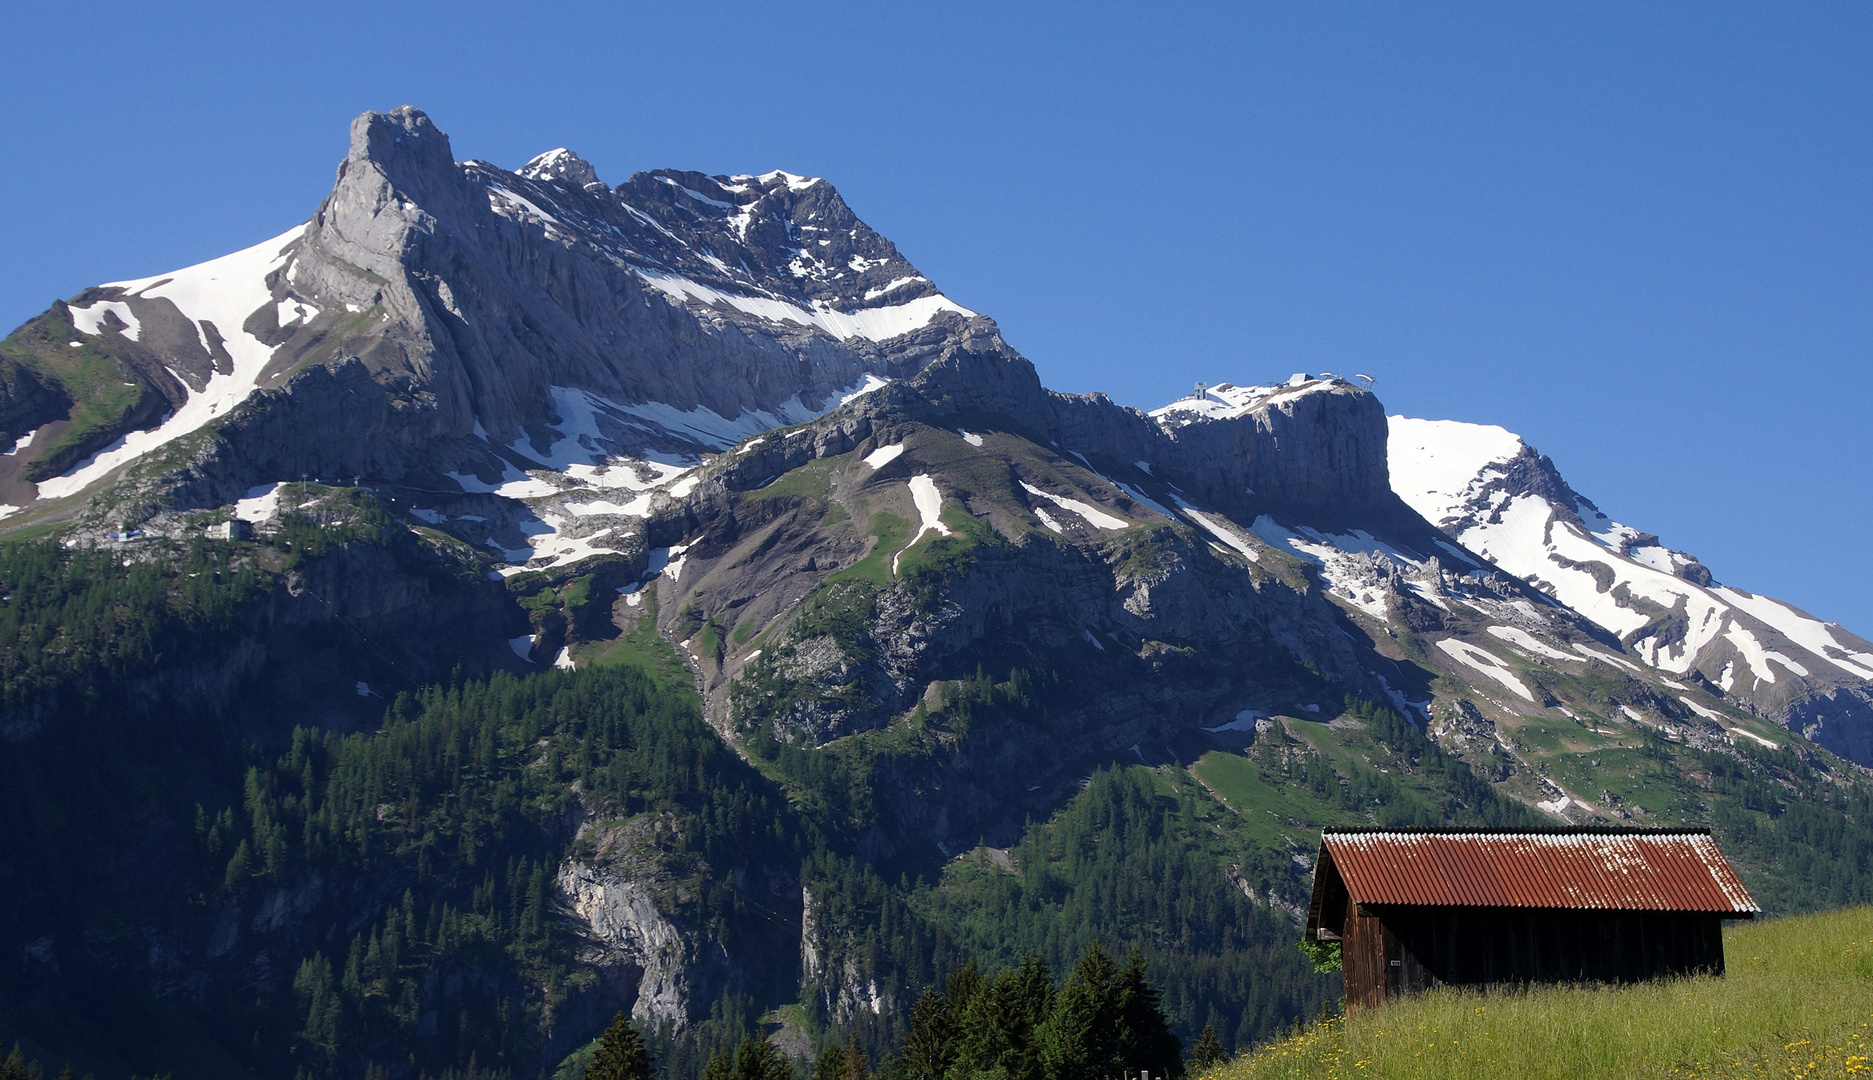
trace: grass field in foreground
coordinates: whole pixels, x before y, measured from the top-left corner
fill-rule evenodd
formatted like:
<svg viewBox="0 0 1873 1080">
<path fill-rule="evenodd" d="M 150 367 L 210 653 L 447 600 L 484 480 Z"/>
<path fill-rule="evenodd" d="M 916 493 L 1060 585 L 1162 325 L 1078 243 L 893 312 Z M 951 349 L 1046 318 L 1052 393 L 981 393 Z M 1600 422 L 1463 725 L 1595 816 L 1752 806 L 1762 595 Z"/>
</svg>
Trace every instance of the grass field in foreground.
<svg viewBox="0 0 1873 1080">
<path fill-rule="evenodd" d="M 1201 1080 L 1262 1080 L 1266 1078 L 1378 1077 L 1387 1080 L 1515 1077 L 1519 1080 L 1680 1077 L 1873 1077 L 1868 1055 L 1873 1033 L 1873 908 L 1859 908 L 1736 926 L 1724 935 L 1728 974 L 1617 987 L 1554 987 L 1484 994 L 1442 991 L 1320 1022 L 1208 1072 Z"/>
</svg>

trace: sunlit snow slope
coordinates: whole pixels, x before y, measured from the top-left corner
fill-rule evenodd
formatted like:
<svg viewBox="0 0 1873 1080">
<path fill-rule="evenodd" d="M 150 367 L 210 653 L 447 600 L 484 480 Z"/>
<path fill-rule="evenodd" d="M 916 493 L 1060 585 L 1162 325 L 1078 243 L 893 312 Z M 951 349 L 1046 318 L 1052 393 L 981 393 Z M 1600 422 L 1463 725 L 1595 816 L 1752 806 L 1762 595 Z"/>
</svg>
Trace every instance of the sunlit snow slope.
<svg viewBox="0 0 1873 1080">
<path fill-rule="evenodd" d="M 1679 676 L 1697 675 L 1728 696 L 1772 713 L 1828 688 L 1862 686 L 1873 677 L 1873 643 L 1780 601 L 1716 583 L 1696 557 L 1664 547 L 1655 536 L 1613 521 L 1568 486 L 1553 465 L 1516 435 L 1498 426 L 1390 417 L 1389 463 L 1393 488 L 1414 509 L 1458 542 L 1521 578 L 1617 636 L 1656 669 Z"/>
</svg>

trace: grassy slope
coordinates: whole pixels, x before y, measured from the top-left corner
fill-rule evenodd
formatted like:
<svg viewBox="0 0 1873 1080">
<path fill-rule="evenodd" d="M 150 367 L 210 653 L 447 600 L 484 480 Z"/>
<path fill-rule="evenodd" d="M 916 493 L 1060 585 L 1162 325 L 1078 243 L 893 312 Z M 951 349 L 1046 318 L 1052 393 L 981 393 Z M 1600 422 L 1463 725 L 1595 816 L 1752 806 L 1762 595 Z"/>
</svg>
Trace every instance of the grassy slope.
<svg viewBox="0 0 1873 1080">
<path fill-rule="evenodd" d="M 674 647 L 656 632 L 657 597 L 653 582 L 641 592 L 643 598 L 636 607 L 621 606 L 617 609 L 627 613 L 625 621 L 629 626 L 619 637 L 584 647 L 575 655 L 579 667 L 620 665 L 634 667 L 645 672 L 667 690 L 696 697 L 694 675 Z"/>
<path fill-rule="evenodd" d="M 1281 1077 L 1492 1078 L 1587 1080 L 1594 1078 L 1813 1076 L 1873 1076 L 1868 1057 L 1873 1026 L 1873 906 L 1833 912 L 1736 926 L 1725 934 L 1729 973 L 1620 987 L 1555 987 L 1490 994 L 1437 992 L 1377 1010 L 1325 1020 L 1208 1073 L 1204 1080 L 1258 1080 Z"/>
<path fill-rule="evenodd" d="M 32 449 L 34 461 L 63 460 L 69 449 L 120 427 L 137 405 L 146 389 L 139 376 L 110 355 L 102 338 L 77 332 L 64 308 L 57 305 L 0 341 L 0 355 L 59 384 L 73 403 L 67 429 Z M 67 343 L 76 339 L 81 347 L 72 350 Z"/>
<path fill-rule="evenodd" d="M 1787 750 L 1770 752 L 1743 740 L 1734 757 L 1697 751 L 1632 728 L 1600 729 L 1564 718 L 1525 718 L 1511 733 L 1519 755 L 1599 804 L 1632 807 L 1634 825 L 1710 826 L 1762 908 L 1776 916 L 1868 902 L 1864 784 L 1838 785 Z M 1436 805 L 1440 778 L 1409 769 L 1362 725 L 1345 716 L 1330 725 L 1288 717 L 1245 753 L 1212 751 L 1191 767 L 1195 777 L 1247 821 L 1251 834 L 1264 845 L 1312 855 L 1321 826 L 1410 824 L 1416 809 Z M 1346 796 L 1307 782 L 1304 756 L 1315 756 L 1346 783 Z M 1497 788 L 1501 794 L 1528 796 L 1514 785 L 1534 772 L 1525 768 Z M 1374 772 L 1396 783 L 1393 791 L 1374 790 Z"/>
<path fill-rule="evenodd" d="M 1256 744 L 1243 753 L 1218 750 L 1207 753 L 1189 769 L 1205 788 L 1241 817 L 1248 836 L 1263 847 L 1312 856 L 1323 826 L 1401 825 L 1448 822 L 1447 792 L 1441 776 L 1410 760 L 1376 736 L 1370 724 L 1346 714 L 1329 724 L 1292 717 L 1274 717 L 1275 728 L 1258 736 Z"/>
</svg>

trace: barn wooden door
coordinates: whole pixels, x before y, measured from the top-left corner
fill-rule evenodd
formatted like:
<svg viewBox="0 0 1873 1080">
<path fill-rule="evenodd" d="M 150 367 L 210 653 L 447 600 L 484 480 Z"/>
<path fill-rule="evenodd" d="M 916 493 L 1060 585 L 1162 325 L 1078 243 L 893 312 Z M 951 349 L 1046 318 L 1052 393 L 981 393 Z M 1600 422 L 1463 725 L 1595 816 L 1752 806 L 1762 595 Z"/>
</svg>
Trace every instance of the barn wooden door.
<svg viewBox="0 0 1873 1080">
<path fill-rule="evenodd" d="M 1429 977 L 1421 960 L 1398 934 L 1393 922 L 1410 916 L 1406 913 L 1392 911 L 1378 920 L 1380 951 L 1382 959 L 1382 977 L 1385 996 L 1388 1000 L 1424 990 L 1433 980 Z"/>
</svg>

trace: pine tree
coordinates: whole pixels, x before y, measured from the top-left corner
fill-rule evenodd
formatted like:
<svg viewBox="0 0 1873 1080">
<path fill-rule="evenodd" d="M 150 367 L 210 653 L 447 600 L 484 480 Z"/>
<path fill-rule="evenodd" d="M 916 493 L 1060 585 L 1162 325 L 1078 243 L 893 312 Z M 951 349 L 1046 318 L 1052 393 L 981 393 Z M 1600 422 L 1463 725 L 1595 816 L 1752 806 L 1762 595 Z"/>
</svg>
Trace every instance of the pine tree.
<svg viewBox="0 0 1873 1080">
<path fill-rule="evenodd" d="M 953 1023 L 952 1068 L 965 1073 L 988 1071 L 996 1067 L 1008 1043 L 1006 1025 L 1003 1021 L 1002 988 L 1009 973 L 1004 972 L 994 980 L 983 979 L 972 962 L 952 972 L 947 982 L 948 998 Z"/>
<path fill-rule="evenodd" d="M 15 1043 L 11 1053 L 0 1061 L 0 1080 L 40 1080 L 41 1072 L 37 1061 L 29 1062 L 24 1056 L 19 1044 Z"/>
<path fill-rule="evenodd" d="M 905 1039 L 903 1051 L 904 1066 L 911 1080 L 942 1080 L 952 1063 L 954 1055 L 952 1017 L 947 999 L 932 988 L 926 988 L 913 1008 L 910 1031 Z"/>
<path fill-rule="evenodd" d="M 650 1058 L 639 1034 L 620 1010 L 601 1037 L 592 1059 L 584 1074 L 585 1080 L 650 1080 Z"/>
<path fill-rule="evenodd" d="M 982 977 L 973 961 L 970 961 L 950 972 L 947 978 L 945 995 L 952 1018 L 960 1019 L 967 1012 L 978 996 L 987 989 L 987 981 Z"/>
<path fill-rule="evenodd" d="M 764 1039 L 744 1037 L 736 1052 L 733 1064 L 728 1073 L 728 1080 L 793 1080 L 792 1064 L 775 1046 Z"/>
<path fill-rule="evenodd" d="M 1200 1034 L 1191 1057 L 1191 1063 L 1197 1070 L 1207 1070 L 1224 1061 L 1225 1052 L 1211 1025 L 1206 1024 Z"/>
<path fill-rule="evenodd" d="M 848 1041 L 844 1051 L 843 1070 L 834 1080 L 873 1080 L 867 1065 L 867 1058 L 859 1044 L 856 1029 L 849 1033 Z"/>
<path fill-rule="evenodd" d="M 812 1074 L 812 1080 L 843 1080 L 848 1068 L 846 1046 L 834 1042 L 816 1057 Z"/>
<path fill-rule="evenodd" d="M 1039 954 L 1029 952 L 1009 978 L 1005 1005 L 1009 1047 L 998 1064 L 1007 1071 L 1010 1080 L 1043 1080 L 1044 1070 L 1039 1043 L 1042 1029 L 1054 1006 L 1055 990 L 1052 973 Z"/>
<path fill-rule="evenodd" d="M 1171 1030 L 1169 1021 L 1162 1011 L 1159 990 L 1146 978 L 1146 964 L 1140 948 L 1133 946 L 1126 966 L 1119 974 L 1115 984 L 1119 1020 L 1116 1052 L 1124 1070 L 1132 1072 L 1148 1069 L 1152 1075 L 1178 1080 L 1184 1073 L 1181 1042 Z"/>
<path fill-rule="evenodd" d="M 1120 1074 L 1125 1064 L 1118 1059 L 1119 1000 L 1114 967 L 1110 957 L 1097 941 L 1088 947 L 1057 996 L 1038 1039 L 1042 1067 L 1048 1080 L 1105 1080 Z"/>
</svg>

